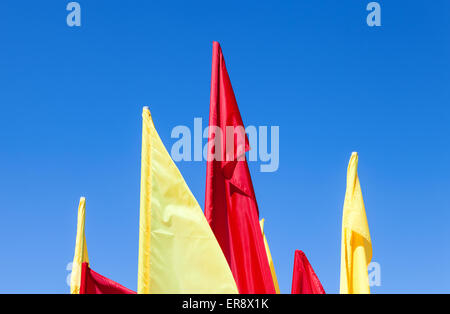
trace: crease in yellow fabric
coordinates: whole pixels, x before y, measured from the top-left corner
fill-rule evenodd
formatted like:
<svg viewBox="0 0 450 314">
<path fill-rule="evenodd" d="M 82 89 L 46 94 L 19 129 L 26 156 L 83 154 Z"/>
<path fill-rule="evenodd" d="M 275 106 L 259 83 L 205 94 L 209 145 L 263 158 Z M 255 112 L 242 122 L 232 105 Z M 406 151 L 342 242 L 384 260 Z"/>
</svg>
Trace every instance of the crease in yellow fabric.
<svg viewBox="0 0 450 314">
<path fill-rule="evenodd" d="M 238 293 L 237 287 L 230 269 L 219 245 L 201 209 L 182 176 L 163 144 L 154 126 L 149 109 L 145 107 L 142 114 L 143 122 L 141 168 L 140 226 L 139 245 L 138 293 L 154 294 L 161 293 L 192 293 L 197 294 L 220 293 Z"/>
<path fill-rule="evenodd" d="M 263 236 L 265 247 L 266 252 L 268 259 L 272 277 L 274 284 L 276 292 L 276 294 L 280 294 L 280 290 L 276 274 L 273 260 L 271 254 L 267 239 L 264 231 L 264 219 L 261 219 L 260 221 L 260 225 Z"/>
<path fill-rule="evenodd" d="M 74 257 L 72 265 L 71 280 L 71 294 L 80 294 L 81 273 L 82 263 L 89 262 L 88 254 L 87 249 L 85 231 L 85 217 L 86 201 L 84 197 L 81 197 L 79 202 L 77 224 L 77 230 L 75 250 Z"/>
<path fill-rule="evenodd" d="M 343 210 L 341 250 L 341 263 L 340 294 L 370 294 L 368 274 L 368 266 L 372 258 L 372 244 L 359 180 L 357 172 L 358 162 L 358 155 L 355 151 L 351 156 L 347 171 L 347 185 Z"/>
</svg>

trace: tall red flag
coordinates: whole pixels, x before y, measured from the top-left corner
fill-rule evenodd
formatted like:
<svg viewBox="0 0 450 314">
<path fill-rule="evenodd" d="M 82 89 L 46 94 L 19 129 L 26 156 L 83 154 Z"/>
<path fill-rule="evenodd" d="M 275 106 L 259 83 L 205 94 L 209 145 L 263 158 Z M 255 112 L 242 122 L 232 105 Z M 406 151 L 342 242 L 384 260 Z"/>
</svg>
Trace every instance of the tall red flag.
<svg viewBox="0 0 450 314">
<path fill-rule="evenodd" d="M 326 294 L 318 278 L 308 260 L 305 254 L 302 251 L 298 250 L 295 253 L 294 269 L 293 274 L 292 290 L 291 291 L 292 294 Z"/>
<path fill-rule="evenodd" d="M 214 41 L 213 46 L 209 131 L 208 152 L 205 205 L 205 215 L 219 243 L 231 269 L 240 293 L 247 294 L 274 294 L 275 290 L 259 223 L 259 213 L 248 165 L 245 159 L 245 152 L 250 149 L 238 107 L 227 71 L 220 44 Z"/>
<path fill-rule="evenodd" d="M 83 263 L 82 266 L 81 277 L 80 294 L 136 294 L 135 292 L 107 278 L 99 274 L 94 271 L 89 267 L 88 263 Z"/>
</svg>

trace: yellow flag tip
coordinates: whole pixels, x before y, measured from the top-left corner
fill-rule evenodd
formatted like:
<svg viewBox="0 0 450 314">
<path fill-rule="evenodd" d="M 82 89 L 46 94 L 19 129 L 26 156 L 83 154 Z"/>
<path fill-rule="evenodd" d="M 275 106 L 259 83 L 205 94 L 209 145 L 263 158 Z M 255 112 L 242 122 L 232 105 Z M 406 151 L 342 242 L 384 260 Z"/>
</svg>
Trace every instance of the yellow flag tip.
<svg viewBox="0 0 450 314">
<path fill-rule="evenodd" d="M 151 113 L 150 110 L 148 106 L 144 106 L 143 109 L 143 114 L 148 112 L 148 113 L 151 117 Z"/>
<path fill-rule="evenodd" d="M 352 156 L 355 155 L 357 156 L 358 154 L 358 152 L 352 152 Z"/>
</svg>

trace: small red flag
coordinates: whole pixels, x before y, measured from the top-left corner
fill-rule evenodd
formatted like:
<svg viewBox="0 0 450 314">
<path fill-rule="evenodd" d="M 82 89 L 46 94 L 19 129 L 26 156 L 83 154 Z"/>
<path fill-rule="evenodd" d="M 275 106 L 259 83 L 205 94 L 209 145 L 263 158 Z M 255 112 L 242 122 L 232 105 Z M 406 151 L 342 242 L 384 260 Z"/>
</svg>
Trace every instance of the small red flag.
<svg viewBox="0 0 450 314">
<path fill-rule="evenodd" d="M 82 266 L 81 281 L 80 290 L 80 294 L 136 294 L 135 292 L 107 278 L 97 273 L 90 268 L 87 263 L 83 263 Z"/>
<path fill-rule="evenodd" d="M 302 251 L 298 250 L 295 253 L 294 269 L 293 274 L 292 290 L 291 293 L 294 294 L 326 294 L 319 280 L 307 258 L 305 254 Z"/>
<path fill-rule="evenodd" d="M 214 41 L 213 47 L 209 132 L 205 204 L 205 215 L 217 239 L 228 262 L 236 282 L 240 294 L 274 294 L 275 290 L 261 231 L 259 223 L 259 212 L 248 166 L 244 153 L 250 149 L 239 110 L 228 74 L 220 45 Z"/>
</svg>

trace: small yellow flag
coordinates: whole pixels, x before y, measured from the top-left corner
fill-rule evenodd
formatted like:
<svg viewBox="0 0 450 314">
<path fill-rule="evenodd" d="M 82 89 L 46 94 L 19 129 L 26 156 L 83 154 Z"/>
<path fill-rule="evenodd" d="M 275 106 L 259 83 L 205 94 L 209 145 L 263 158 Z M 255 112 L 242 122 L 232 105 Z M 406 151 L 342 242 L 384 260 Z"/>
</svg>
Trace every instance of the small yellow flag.
<svg viewBox="0 0 450 314">
<path fill-rule="evenodd" d="M 238 292 L 232 273 L 217 241 L 201 209 L 163 144 L 154 126 L 149 109 L 145 107 L 142 115 L 143 119 L 141 169 L 140 231 L 139 242 L 138 293 L 176 293 L 196 293 L 200 294 L 227 293 L 233 294 Z"/>
<path fill-rule="evenodd" d="M 77 231 L 75 251 L 72 267 L 71 280 L 71 294 L 79 294 L 80 292 L 81 275 L 82 263 L 89 263 L 86 241 L 85 232 L 85 215 L 86 201 L 84 197 L 80 197 L 78 212 Z"/>
<path fill-rule="evenodd" d="M 372 257 L 372 247 L 368 224 L 357 170 L 358 162 L 358 155 L 355 151 L 351 156 L 347 173 L 347 188 L 345 198 L 343 213 L 342 231 L 340 293 L 343 294 L 370 294 L 368 274 L 368 266 Z"/>
<path fill-rule="evenodd" d="M 273 280 L 276 293 L 276 294 L 280 294 L 280 290 L 276 274 L 274 264 L 269 247 L 265 234 L 264 229 L 264 220 L 263 218 L 260 222 L 260 225 L 263 236 L 265 247 L 266 252 L 268 259 L 272 277 Z"/>
</svg>

